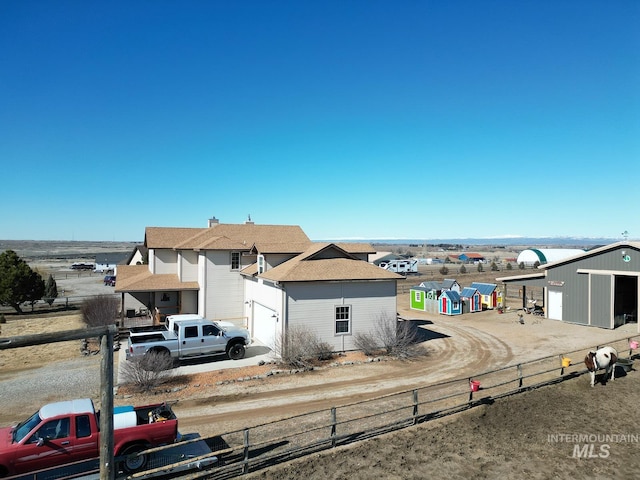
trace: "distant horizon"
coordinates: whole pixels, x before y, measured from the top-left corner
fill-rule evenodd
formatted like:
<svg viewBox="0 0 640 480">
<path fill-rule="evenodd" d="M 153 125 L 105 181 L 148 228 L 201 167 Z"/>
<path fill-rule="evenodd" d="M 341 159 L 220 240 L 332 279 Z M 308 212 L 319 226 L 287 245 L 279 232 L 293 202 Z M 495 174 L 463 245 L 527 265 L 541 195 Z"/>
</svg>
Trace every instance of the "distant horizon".
<svg viewBox="0 0 640 480">
<path fill-rule="evenodd" d="M 408 244 L 427 245 L 450 244 L 477 245 L 589 245 L 611 244 L 624 241 L 631 242 L 639 241 L 631 238 L 595 237 L 580 237 L 562 236 L 538 237 L 510 236 L 508 237 L 476 237 L 454 238 L 358 238 L 309 239 L 313 242 L 342 243 L 361 243 L 403 245 Z M 144 241 L 126 240 L 119 241 L 111 240 L 62 240 L 0 239 L 0 247 L 4 243 L 16 243 L 25 242 L 33 243 L 88 244 L 96 243 L 103 244 L 121 244 L 142 245 Z"/>
</svg>

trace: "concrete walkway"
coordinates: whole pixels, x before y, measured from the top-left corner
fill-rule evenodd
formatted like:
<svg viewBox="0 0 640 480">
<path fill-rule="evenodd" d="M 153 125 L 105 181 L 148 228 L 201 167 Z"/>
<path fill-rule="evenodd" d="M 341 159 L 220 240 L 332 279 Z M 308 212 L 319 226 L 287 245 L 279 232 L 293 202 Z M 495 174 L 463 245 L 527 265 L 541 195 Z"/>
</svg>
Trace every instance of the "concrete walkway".
<svg viewBox="0 0 640 480">
<path fill-rule="evenodd" d="M 225 354 L 190 359 L 180 361 L 179 366 L 173 369 L 174 375 L 182 375 L 249 366 L 253 366 L 261 364 L 261 362 L 269 362 L 274 360 L 274 355 L 272 351 L 269 347 L 264 346 L 261 342 L 254 340 L 252 344 L 246 348 L 246 353 L 244 358 L 239 360 L 232 360 Z M 122 366 L 126 361 L 126 351 L 128 347 L 128 339 L 122 343 L 121 349 L 115 355 L 117 374 L 117 384 L 121 384 L 122 378 Z"/>
</svg>

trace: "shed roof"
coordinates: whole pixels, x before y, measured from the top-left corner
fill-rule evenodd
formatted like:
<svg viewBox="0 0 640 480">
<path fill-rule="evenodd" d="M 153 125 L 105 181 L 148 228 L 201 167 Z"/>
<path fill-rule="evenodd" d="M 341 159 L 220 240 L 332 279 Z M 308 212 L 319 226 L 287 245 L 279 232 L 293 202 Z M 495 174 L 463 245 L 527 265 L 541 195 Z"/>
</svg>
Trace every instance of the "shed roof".
<svg viewBox="0 0 640 480">
<path fill-rule="evenodd" d="M 451 300 L 452 301 L 456 302 L 460 302 L 460 296 L 458 292 L 454 290 L 443 290 L 442 294 L 439 296 L 445 296 Z"/>
<path fill-rule="evenodd" d="M 442 286 L 440 282 L 436 281 L 424 281 L 426 282 L 421 282 L 421 284 L 420 285 L 431 290 L 441 290 Z"/>
<path fill-rule="evenodd" d="M 497 285 L 495 284 L 476 282 L 472 282 L 471 286 L 469 287 L 476 288 L 479 292 L 480 294 L 485 295 L 489 295 L 493 293 L 497 287 Z"/>
<path fill-rule="evenodd" d="M 460 292 L 460 296 L 463 298 L 469 298 L 473 296 L 477 293 L 479 293 L 477 289 L 473 287 L 466 287 Z"/>
</svg>

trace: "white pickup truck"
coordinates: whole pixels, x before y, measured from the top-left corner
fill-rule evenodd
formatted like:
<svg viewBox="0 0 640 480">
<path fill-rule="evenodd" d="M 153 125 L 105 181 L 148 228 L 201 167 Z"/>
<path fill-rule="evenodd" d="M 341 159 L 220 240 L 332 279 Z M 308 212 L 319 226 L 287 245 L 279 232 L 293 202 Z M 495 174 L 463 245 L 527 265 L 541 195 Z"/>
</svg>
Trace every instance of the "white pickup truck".
<svg viewBox="0 0 640 480">
<path fill-rule="evenodd" d="M 129 344 L 126 354 L 127 360 L 145 355 L 148 351 L 169 355 L 177 360 L 226 353 L 230 359 L 237 360 L 243 358 L 245 354 L 245 347 L 251 343 L 250 332 L 229 322 L 215 322 L 194 314 L 167 315 L 164 327 L 144 328 L 132 329 L 129 338 Z"/>
</svg>

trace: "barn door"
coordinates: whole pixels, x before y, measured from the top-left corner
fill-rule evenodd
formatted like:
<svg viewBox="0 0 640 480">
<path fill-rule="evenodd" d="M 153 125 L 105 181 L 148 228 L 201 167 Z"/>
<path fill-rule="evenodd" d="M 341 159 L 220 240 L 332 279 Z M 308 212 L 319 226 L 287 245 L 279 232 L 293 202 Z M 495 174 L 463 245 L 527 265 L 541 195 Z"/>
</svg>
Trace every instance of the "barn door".
<svg viewBox="0 0 640 480">
<path fill-rule="evenodd" d="M 553 291 L 549 290 L 548 293 L 547 318 L 557 320 L 562 320 L 562 311 L 563 307 L 562 302 L 562 291 Z"/>
</svg>

